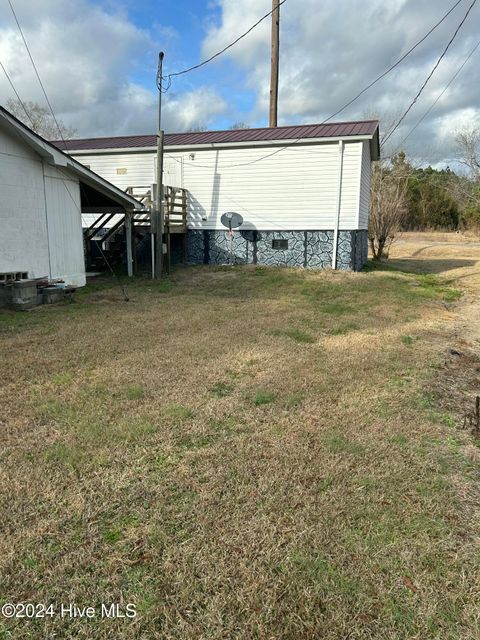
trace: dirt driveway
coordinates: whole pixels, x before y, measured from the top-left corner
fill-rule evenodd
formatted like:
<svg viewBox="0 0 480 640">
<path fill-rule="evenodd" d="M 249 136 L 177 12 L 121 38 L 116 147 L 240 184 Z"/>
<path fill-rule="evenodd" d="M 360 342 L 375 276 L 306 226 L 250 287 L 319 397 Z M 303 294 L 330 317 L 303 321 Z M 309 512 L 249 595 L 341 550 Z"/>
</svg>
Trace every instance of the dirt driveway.
<svg viewBox="0 0 480 640">
<path fill-rule="evenodd" d="M 391 255 L 395 265 L 408 270 L 431 273 L 446 278 L 450 283 L 463 291 L 464 295 L 461 301 L 452 306 L 451 323 L 452 338 L 475 350 L 480 353 L 480 242 L 459 234 L 433 233 L 417 234 L 405 233 L 394 246 Z"/>
<path fill-rule="evenodd" d="M 473 238 L 454 233 L 405 233 L 394 246 L 391 254 L 392 264 L 402 269 L 435 274 L 445 279 L 447 283 L 463 292 L 462 298 L 456 302 L 445 305 L 447 313 L 438 316 L 442 326 L 436 339 L 441 341 L 438 346 L 446 357 L 444 365 L 437 378 L 436 394 L 442 407 L 455 417 L 457 425 L 467 427 L 471 418 L 477 425 L 475 402 L 480 393 L 480 242 Z M 467 444 L 468 454 L 476 460 L 480 459 L 478 446 Z"/>
</svg>

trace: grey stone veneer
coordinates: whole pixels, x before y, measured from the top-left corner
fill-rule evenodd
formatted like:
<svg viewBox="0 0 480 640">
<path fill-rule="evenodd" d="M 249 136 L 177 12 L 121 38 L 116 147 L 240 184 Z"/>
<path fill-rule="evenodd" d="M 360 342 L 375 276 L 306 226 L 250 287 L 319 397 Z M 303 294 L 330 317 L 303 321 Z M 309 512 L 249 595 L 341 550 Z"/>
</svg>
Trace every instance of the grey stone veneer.
<svg viewBox="0 0 480 640">
<path fill-rule="evenodd" d="M 333 230 L 327 231 L 257 231 L 253 232 L 255 238 L 246 239 L 240 232 L 235 231 L 233 239 L 232 260 L 230 256 L 230 242 L 227 231 L 211 230 L 196 230 L 190 229 L 187 233 L 187 247 L 186 258 L 187 264 L 228 264 L 232 262 L 236 264 L 253 264 L 298 267 L 314 268 L 318 269 L 331 267 L 333 250 Z M 337 269 L 360 271 L 368 259 L 368 236 L 366 230 L 355 230 L 351 231 L 340 231 L 337 255 Z M 272 241 L 274 240 L 284 239 L 288 241 L 288 249 L 272 249 Z M 248 231 L 246 235 L 253 233 Z"/>
</svg>

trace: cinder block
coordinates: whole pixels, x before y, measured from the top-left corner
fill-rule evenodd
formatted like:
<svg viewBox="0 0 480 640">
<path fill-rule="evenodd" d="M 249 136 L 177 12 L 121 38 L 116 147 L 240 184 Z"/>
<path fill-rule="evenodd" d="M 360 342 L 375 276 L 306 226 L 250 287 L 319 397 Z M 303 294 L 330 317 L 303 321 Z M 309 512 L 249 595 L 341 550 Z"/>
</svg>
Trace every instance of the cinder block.
<svg viewBox="0 0 480 640">
<path fill-rule="evenodd" d="M 11 303 L 11 289 L 12 289 L 11 285 L 2 285 L 4 284 L 0 285 L 0 308 L 10 307 Z"/>
<path fill-rule="evenodd" d="M 36 282 L 31 280 L 25 280 L 12 283 L 11 288 L 11 307 L 17 310 L 24 310 L 34 308 L 37 304 L 37 289 Z"/>
<path fill-rule="evenodd" d="M 60 287 L 45 287 L 42 291 L 43 304 L 52 304 L 57 303 L 63 300 L 65 295 L 64 289 Z"/>
</svg>

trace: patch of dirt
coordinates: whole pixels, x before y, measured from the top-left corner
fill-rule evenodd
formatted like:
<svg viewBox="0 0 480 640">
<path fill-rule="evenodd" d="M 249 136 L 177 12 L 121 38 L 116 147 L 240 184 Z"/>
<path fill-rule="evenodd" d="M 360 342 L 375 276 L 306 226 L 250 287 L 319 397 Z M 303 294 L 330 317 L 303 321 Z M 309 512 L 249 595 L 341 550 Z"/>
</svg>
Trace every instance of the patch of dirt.
<svg viewBox="0 0 480 640">
<path fill-rule="evenodd" d="M 441 406 L 455 417 L 457 425 L 462 428 L 465 416 L 471 414 L 475 409 L 476 396 L 480 395 L 480 244 L 473 239 L 453 234 L 405 234 L 394 248 L 394 260 L 407 269 L 409 264 L 415 270 L 435 273 L 463 292 L 462 298 L 453 305 L 449 305 L 450 319 L 446 321 L 443 333 L 445 360 L 437 379 L 435 393 L 440 398 Z"/>
</svg>

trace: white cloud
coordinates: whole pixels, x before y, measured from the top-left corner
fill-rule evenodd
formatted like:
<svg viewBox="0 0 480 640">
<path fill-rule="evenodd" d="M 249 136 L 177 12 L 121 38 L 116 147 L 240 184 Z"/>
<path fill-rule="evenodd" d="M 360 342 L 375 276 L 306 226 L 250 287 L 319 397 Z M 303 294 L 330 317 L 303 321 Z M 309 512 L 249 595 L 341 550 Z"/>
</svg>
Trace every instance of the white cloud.
<svg viewBox="0 0 480 640">
<path fill-rule="evenodd" d="M 295 0 L 289 0 L 281 8 L 281 50 L 279 116 L 280 122 L 319 122 L 331 115 L 403 54 L 431 28 L 452 5 L 451 0 L 375 0 Z M 466 11 L 469 3 L 464 1 L 449 17 L 401 66 L 334 119 L 360 118 L 367 109 L 388 115 L 404 112 L 425 79 Z M 480 65 L 473 59 L 408 142 L 413 154 L 423 154 L 427 145 L 433 161 L 448 153 L 445 132 L 451 130 L 447 123 L 457 112 L 468 109 L 472 117 L 480 114 L 477 88 L 480 80 Z M 268 111 L 269 89 L 269 58 L 270 20 L 266 19 L 261 26 L 227 53 L 233 62 L 246 70 L 248 87 L 256 93 L 256 103 L 250 119 L 265 122 Z M 400 141 L 436 98 L 478 40 L 479 10 L 476 6 L 420 99 L 405 120 L 392 142 Z M 224 46 L 271 8 L 271 0 L 217 0 L 222 8 L 221 24 L 211 28 L 204 41 L 204 55 L 210 54 Z"/>
<path fill-rule="evenodd" d="M 16 0 L 15 9 L 52 104 L 59 118 L 77 129 L 80 135 L 107 135 L 154 132 L 156 128 L 157 108 L 157 92 L 154 84 L 157 48 L 148 32 L 137 27 L 121 12 L 110 12 L 85 0 L 36 0 L 33 12 L 31 0 Z M 5 2 L 0 9 L 0 57 L 23 100 L 32 100 L 44 104 L 44 98 L 12 15 Z M 165 110 L 164 126 L 168 130 L 179 130 L 202 124 L 207 125 L 226 105 L 213 90 L 201 87 L 181 95 L 170 94 L 164 98 Z M 150 65 L 149 72 L 152 78 L 152 91 L 132 81 L 136 72 L 143 70 L 141 66 Z M 0 73 L 0 100 L 3 104 L 8 97 L 14 97 L 6 79 Z M 156 27 L 166 38 L 175 36 L 170 25 Z"/>
<path fill-rule="evenodd" d="M 84 136 L 154 132 L 156 127 L 157 93 L 153 84 L 158 46 L 151 33 L 166 40 L 172 50 L 180 51 L 184 36 L 180 12 L 178 25 L 157 23 L 152 31 L 139 28 L 112 1 L 94 4 L 94 0 L 34 0 L 15 0 L 15 7 L 57 115 Z M 450 0 L 303 0 L 289 0 L 281 7 L 281 50 L 279 123 L 319 122 L 331 115 L 412 46 L 453 5 Z M 230 62 L 232 69 L 221 88 L 223 65 L 208 65 L 209 86 L 197 86 L 202 73 L 184 75 L 185 82 L 175 82 L 164 98 L 164 127 L 171 131 L 238 120 L 265 125 L 268 111 L 270 62 L 270 18 L 265 21 L 221 58 Z M 423 82 L 468 7 L 468 0 L 464 0 L 454 12 L 401 66 L 335 119 L 361 118 L 366 111 L 385 115 L 386 121 L 404 111 Z M 463 72 L 408 141 L 408 151 L 435 163 L 451 154 L 451 138 L 460 121 L 480 117 L 478 87 L 480 79 L 480 48 Z M 271 9 L 271 0 L 211 0 L 198 7 L 199 20 L 207 29 L 198 60 L 223 48 Z M 476 6 L 433 78 L 391 142 L 400 142 L 446 85 L 478 39 L 480 8 Z M 0 60 L 5 64 L 22 98 L 45 103 L 7 3 L 0 4 Z M 13 94 L 0 71 L 0 102 Z M 219 24 L 212 23 L 211 8 L 221 8 Z M 146 74 L 153 79 L 151 89 L 139 84 Z M 227 105 L 221 95 L 227 88 L 233 104 Z M 253 94 L 254 108 L 240 105 L 250 104 Z"/>
</svg>

